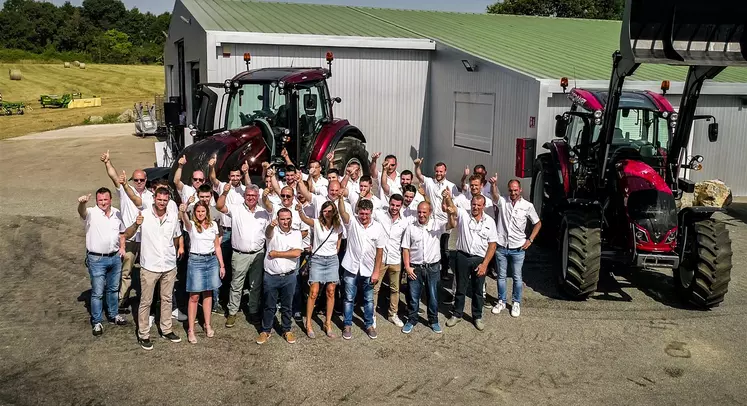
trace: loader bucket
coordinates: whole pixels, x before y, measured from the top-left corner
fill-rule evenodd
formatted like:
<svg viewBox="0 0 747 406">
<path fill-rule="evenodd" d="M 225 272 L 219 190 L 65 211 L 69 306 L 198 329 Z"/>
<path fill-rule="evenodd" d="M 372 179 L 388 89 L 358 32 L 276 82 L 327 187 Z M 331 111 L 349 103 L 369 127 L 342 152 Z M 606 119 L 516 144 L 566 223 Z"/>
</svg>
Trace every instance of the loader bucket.
<svg viewBox="0 0 747 406">
<path fill-rule="evenodd" d="M 638 63 L 682 65 L 730 66 L 747 66 L 747 33 L 745 27 L 747 20 L 747 0 L 626 0 L 620 42 L 620 47 L 623 58 Z"/>
</svg>

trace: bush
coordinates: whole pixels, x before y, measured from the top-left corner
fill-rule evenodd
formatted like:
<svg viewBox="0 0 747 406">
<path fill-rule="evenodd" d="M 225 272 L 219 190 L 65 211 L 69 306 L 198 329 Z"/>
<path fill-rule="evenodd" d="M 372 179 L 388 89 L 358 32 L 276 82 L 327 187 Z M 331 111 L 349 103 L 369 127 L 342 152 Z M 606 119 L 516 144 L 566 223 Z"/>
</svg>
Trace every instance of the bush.
<svg viewBox="0 0 747 406">
<path fill-rule="evenodd" d="M 102 115 L 103 120 L 102 121 L 97 123 L 93 123 L 89 121 L 90 116 L 84 119 L 82 124 L 84 125 L 93 124 L 115 124 L 119 123 L 118 118 L 120 114 L 121 113 L 111 113 L 103 116 Z"/>
<path fill-rule="evenodd" d="M 49 49 L 49 48 L 40 54 L 18 49 L 12 49 L 0 48 L 0 62 L 7 63 L 21 63 L 25 62 L 44 63 L 56 63 L 69 62 L 77 60 L 83 62 L 91 62 L 92 58 L 88 54 L 80 52 L 61 52 Z"/>
</svg>

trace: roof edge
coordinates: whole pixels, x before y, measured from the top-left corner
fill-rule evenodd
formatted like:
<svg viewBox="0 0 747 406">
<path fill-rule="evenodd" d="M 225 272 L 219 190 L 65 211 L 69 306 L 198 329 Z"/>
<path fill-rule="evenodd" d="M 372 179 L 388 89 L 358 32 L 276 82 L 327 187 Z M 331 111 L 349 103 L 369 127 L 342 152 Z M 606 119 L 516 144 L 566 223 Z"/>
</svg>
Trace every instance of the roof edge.
<svg viewBox="0 0 747 406">
<path fill-rule="evenodd" d="M 733 95 L 742 96 L 747 94 L 747 83 L 732 83 L 708 81 L 704 83 L 700 94 L 711 95 Z M 661 90 L 661 82 L 655 81 L 644 81 L 626 80 L 624 86 L 623 90 L 637 90 L 641 91 L 648 90 L 658 92 Z M 574 81 L 570 79 L 571 84 L 575 87 L 590 89 L 607 89 L 609 85 L 609 81 L 605 80 L 582 80 Z M 540 83 L 546 86 L 547 92 L 551 94 L 565 93 L 559 83 L 561 78 L 557 79 L 539 79 Z M 672 81 L 670 85 L 670 89 L 667 94 L 672 95 L 682 95 L 684 88 L 684 82 L 676 82 Z"/>
<path fill-rule="evenodd" d="M 369 48 L 384 49 L 435 50 L 436 46 L 433 40 L 422 38 L 401 38 L 346 36 L 303 34 L 269 33 L 207 30 L 206 33 L 212 34 L 217 47 L 224 43 L 260 44 L 265 45 L 293 45 L 327 47 Z"/>
</svg>

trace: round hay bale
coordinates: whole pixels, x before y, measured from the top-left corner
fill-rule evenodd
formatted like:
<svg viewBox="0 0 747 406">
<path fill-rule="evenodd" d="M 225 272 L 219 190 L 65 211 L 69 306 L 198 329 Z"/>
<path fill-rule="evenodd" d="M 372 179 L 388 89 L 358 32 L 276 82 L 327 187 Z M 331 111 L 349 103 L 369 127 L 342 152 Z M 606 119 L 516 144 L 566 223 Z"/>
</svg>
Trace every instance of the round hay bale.
<svg viewBox="0 0 747 406">
<path fill-rule="evenodd" d="M 72 66 L 79 67 L 80 63 L 80 62 L 76 60 L 76 62 L 75 60 L 72 64 L 74 65 Z"/>
<path fill-rule="evenodd" d="M 79 65 L 80 69 L 85 69 L 86 67 L 85 63 L 80 63 Z"/>
<path fill-rule="evenodd" d="M 70 68 L 71 66 L 70 62 L 64 62 L 64 68 Z"/>
<path fill-rule="evenodd" d="M 9 72 L 9 76 L 10 80 L 20 80 L 22 79 L 22 75 L 20 70 L 16 69 L 10 69 Z"/>
</svg>

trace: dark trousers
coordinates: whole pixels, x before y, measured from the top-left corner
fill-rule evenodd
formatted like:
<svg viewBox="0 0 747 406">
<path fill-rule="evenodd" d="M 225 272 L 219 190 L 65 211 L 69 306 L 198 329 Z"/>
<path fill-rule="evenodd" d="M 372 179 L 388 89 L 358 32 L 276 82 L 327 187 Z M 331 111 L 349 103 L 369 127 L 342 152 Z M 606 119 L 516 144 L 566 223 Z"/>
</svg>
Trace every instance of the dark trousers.
<svg viewBox="0 0 747 406">
<path fill-rule="evenodd" d="M 283 276 L 273 275 L 265 272 L 263 276 L 263 286 L 264 308 L 262 322 L 262 331 L 270 333 L 274 323 L 278 300 L 280 300 L 281 324 L 281 331 L 284 333 L 290 331 L 292 326 L 292 304 L 296 286 L 297 272 Z"/>
<path fill-rule="evenodd" d="M 408 323 L 414 326 L 418 323 L 418 312 L 420 299 L 425 288 L 427 299 L 427 315 L 430 325 L 438 323 L 438 294 L 440 278 L 440 264 L 434 264 L 430 266 L 414 266 L 414 271 L 416 276 L 416 280 L 408 279 L 409 292 L 408 311 L 409 309 Z"/>
<path fill-rule="evenodd" d="M 478 256 L 473 256 L 461 251 L 457 251 L 455 268 L 456 284 L 456 289 L 455 298 L 452 316 L 459 318 L 463 317 L 463 312 L 465 303 L 465 299 L 468 293 L 471 299 L 472 313 L 473 320 L 482 318 L 482 311 L 484 303 L 483 293 L 485 280 L 485 275 L 478 277 L 476 269 L 482 262 L 485 258 Z"/>
<path fill-rule="evenodd" d="M 336 286 L 335 297 L 335 304 L 334 302 L 335 311 L 342 313 L 344 310 L 345 291 L 344 282 L 345 269 L 340 265 L 338 271 L 340 277 L 339 282 Z M 341 264 L 345 254 L 347 245 L 347 239 L 342 239 L 340 244 L 340 248 L 338 252 L 338 258 Z"/>
<path fill-rule="evenodd" d="M 447 277 L 450 266 L 450 257 L 448 248 L 449 244 L 450 234 L 448 233 L 443 233 L 440 238 L 440 248 L 441 262 L 440 260 L 441 268 L 441 277 Z"/>
</svg>

